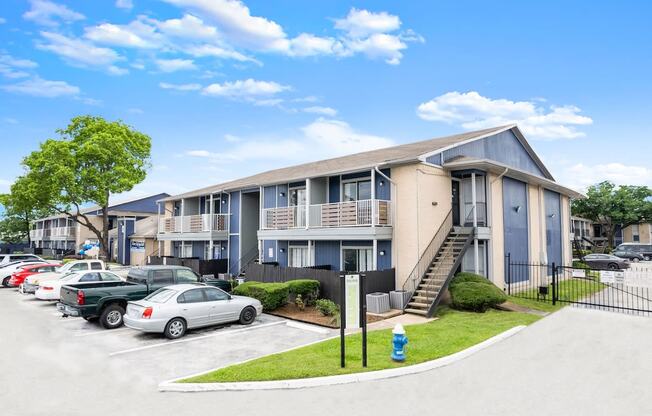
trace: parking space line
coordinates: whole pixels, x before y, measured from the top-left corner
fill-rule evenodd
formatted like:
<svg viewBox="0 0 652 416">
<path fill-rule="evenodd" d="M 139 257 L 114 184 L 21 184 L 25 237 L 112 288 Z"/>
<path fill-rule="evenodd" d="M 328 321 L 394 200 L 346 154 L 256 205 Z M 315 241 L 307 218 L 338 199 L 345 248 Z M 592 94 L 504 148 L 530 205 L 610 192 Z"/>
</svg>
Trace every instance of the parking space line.
<svg viewBox="0 0 652 416">
<path fill-rule="evenodd" d="M 301 323 L 300 322 L 288 321 L 286 326 L 298 329 L 310 331 L 321 334 L 329 334 L 330 331 L 328 329 L 312 325 Z"/>
<path fill-rule="evenodd" d="M 246 327 L 229 331 L 219 332 L 214 334 L 179 340 L 144 346 L 110 353 L 109 356 L 114 356 L 154 348 L 190 342 L 214 337 L 223 335 L 227 335 L 251 331 L 253 330 L 284 324 L 286 324 L 286 321 L 279 321 L 270 323 Z"/>
</svg>

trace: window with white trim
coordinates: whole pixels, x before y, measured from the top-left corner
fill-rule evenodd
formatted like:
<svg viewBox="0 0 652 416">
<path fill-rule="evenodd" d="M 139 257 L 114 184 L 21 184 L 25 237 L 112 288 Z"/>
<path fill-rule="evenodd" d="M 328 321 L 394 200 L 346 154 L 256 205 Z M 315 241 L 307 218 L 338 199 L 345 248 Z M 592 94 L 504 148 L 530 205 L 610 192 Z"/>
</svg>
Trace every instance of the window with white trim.
<svg viewBox="0 0 652 416">
<path fill-rule="evenodd" d="M 288 261 L 289 267 L 311 267 L 310 255 L 310 251 L 307 246 L 290 246 L 288 249 Z"/>
<path fill-rule="evenodd" d="M 371 179 L 362 179 L 360 180 L 355 180 L 343 182 L 342 187 L 342 201 L 346 202 L 350 201 L 363 200 L 367 200 L 371 199 Z"/>
<path fill-rule="evenodd" d="M 373 248 L 369 247 L 342 248 L 342 256 L 343 270 L 349 272 L 360 272 L 373 270 Z"/>
</svg>

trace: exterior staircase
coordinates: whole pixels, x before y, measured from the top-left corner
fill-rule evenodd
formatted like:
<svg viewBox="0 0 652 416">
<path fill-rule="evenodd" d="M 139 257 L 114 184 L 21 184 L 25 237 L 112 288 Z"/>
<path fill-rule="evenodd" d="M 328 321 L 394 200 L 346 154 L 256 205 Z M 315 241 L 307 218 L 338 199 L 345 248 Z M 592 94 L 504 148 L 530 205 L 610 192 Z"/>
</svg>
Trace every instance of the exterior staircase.
<svg viewBox="0 0 652 416">
<path fill-rule="evenodd" d="M 459 266 L 466 251 L 473 241 L 475 232 L 473 227 L 451 227 L 446 220 L 425 251 L 404 285 L 404 289 L 411 292 L 412 296 L 403 312 L 429 317 L 432 316 L 450 282 Z"/>
</svg>

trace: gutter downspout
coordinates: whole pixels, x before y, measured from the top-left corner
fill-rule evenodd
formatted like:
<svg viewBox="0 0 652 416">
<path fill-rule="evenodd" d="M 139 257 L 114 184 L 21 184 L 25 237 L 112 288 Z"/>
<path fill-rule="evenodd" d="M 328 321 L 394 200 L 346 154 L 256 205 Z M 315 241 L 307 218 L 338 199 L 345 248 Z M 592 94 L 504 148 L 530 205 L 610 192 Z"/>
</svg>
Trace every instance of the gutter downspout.
<svg viewBox="0 0 652 416">
<path fill-rule="evenodd" d="M 502 179 L 503 176 L 506 175 L 509 170 L 509 169 L 507 166 L 504 171 L 505 172 L 503 172 L 493 180 L 492 179 L 491 184 L 493 184 L 500 179 Z"/>
</svg>

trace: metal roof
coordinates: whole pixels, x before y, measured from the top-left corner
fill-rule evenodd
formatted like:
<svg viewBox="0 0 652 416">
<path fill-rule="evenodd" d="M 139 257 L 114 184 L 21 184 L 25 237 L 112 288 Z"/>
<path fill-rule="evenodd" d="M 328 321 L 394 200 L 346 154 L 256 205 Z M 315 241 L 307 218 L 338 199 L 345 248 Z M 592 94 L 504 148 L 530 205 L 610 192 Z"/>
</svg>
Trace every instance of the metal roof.
<svg viewBox="0 0 652 416">
<path fill-rule="evenodd" d="M 422 155 L 452 147 L 471 141 L 480 139 L 511 129 L 519 130 L 515 124 L 503 126 L 469 132 L 390 147 L 353 154 L 340 157 L 307 163 L 268 171 L 243 178 L 203 188 L 161 199 L 160 202 L 200 196 L 208 194 L 221 192 L 295 181 L 313 177 L 318 177 L 351 172 L 362 169 L 413 162 L 418 161 Z M 520 132 L 517 137 L 522 138 Z"/>
</svg>

